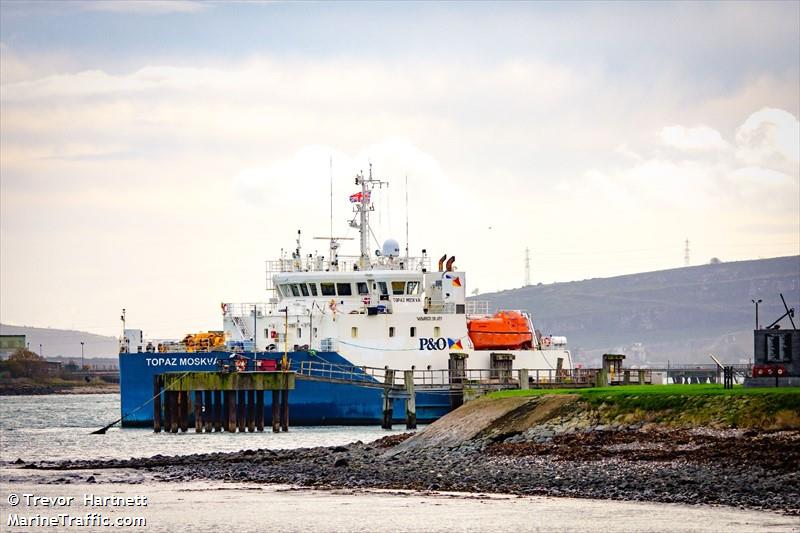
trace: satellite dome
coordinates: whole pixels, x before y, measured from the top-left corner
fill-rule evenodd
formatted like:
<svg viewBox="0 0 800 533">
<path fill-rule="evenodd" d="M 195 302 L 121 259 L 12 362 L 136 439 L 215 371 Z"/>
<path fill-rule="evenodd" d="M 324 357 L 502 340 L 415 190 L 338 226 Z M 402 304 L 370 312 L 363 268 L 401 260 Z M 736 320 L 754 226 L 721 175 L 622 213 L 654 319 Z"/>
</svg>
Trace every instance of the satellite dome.
<svg viewBox="0 0 800 533">
<path fill-rule="evenodd" d="M 399 244 L 396 240 L 392 239 L 388 239 L 383 243 L 382 250 L 382 255 L 386 257 L 399 257 L 400 253 L 400 249 Z"/>
</svg>

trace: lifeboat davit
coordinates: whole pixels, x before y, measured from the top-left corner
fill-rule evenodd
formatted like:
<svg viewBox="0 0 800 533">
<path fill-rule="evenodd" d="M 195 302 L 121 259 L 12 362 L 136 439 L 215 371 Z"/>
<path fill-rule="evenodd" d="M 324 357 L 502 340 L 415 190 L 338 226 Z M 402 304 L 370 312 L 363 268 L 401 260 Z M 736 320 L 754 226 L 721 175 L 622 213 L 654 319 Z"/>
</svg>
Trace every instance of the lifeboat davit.
<svg viewBox="0 0 800 533">
<path fill-rule="evenodd" d="M 501 311 L 490 317 L 468 319 L 468 334 L 475 348 L 479 350 L 498 349 L 531 349 L 533 344 L 533 334 L 530 327 L 530 322 L 524 315 L 517 311 Z"/>
</svg>

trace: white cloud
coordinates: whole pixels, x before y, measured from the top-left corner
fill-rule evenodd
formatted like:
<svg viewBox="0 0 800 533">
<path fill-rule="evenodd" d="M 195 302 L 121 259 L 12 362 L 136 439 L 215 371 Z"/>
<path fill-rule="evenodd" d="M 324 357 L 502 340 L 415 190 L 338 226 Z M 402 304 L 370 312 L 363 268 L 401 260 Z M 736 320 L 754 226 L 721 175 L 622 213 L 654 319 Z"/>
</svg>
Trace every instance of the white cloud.
<svg viewBox="0 0 800 533">
<path fill-rule="evenodd" d="M 92 0 L 87 2 L 81 2 L 80 7 L 85 10 L 90 11 L 99 11 L 153 15 L 172 13 L 191 13 L 200 11 L 205 9 L 211 4 L 208 2 L 203 2 L 186 0 Z"/>
<path fill-rule="evenodd" d="M 724 150 L 729 146 L 718 131 L 708 126 L 702 125 L 687 128 L 679 125 L 664 127 L 659 134 L 661 142 L 666 145 L 683 151 L 692 152 L 700 152 Z"/>
<path fill-rule="evenodd" d="M 790 113 L 781 109 L 765 108 L 750 115 L 747 120 L 736 130 L 737 158 L 748 165 L 758 165 L 784 172 L 795 174 L 800 167 L 800 121 Z"/>
</svg>

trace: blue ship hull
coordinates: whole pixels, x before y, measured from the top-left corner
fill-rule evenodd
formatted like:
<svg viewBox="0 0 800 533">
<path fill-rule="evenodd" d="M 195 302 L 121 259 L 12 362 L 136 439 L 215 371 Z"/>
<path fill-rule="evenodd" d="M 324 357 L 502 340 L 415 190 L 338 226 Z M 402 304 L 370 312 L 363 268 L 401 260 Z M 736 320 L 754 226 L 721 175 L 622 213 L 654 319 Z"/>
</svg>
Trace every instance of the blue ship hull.
<svg viewBox="0 0 800 533">
<path fill-rule="evenodd" d="M 361 387 L 355 385 L 298 380 L 295 389 L 289 393 L 290 421 L 291 425 L 365 425 L 380 424 L 382 419 L 382 393 L 380 389 Z M 119 354 L 121 411 L 123 427 L 153 427 L 153 377 L 164 372 L 203 371 L 219 371 L 217 359 L 227 359 L 230 354 L 221 352 L 205 353 L 123 353 Z M 448 393 L 426 392 L 416 394 L 416 413 L 418 423 L 430 423 L 450 411 L 450 398 Z M 315 356 L 307 352 L 289 352 L 289 358 L 294 368 L 304 361 L 322 361 L 335 364 L 351 366 L 350 362 L 334 352 L 317 352 Z M 404 422 L 405 399 L 394 399 L 393 403 L 394 423 Z M 283 354 L 273 352 L 263 352 L 255 354 L 257 360 L 276 360 Z M 265 394 L 265 406 L 268 410 L 271 405 L 271 394 Z M 243 354 L 252 359 L 253 353 Z"/>
</svg>

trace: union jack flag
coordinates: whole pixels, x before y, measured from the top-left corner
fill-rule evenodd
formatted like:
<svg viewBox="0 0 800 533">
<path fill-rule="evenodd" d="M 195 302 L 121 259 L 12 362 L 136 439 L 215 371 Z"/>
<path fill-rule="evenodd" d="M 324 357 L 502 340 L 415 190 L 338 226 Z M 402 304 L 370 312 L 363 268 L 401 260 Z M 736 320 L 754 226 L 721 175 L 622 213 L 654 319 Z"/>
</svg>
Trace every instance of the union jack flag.
<svg viewBox="0 0 800 533">
<path fill-rule="evenodd" d="M 363 203 L 369 203 L 371 194 L 370 191 L 367 191 L 365 196 L 360 192 L 350 195 L 349 199 L 351 203 L 361 203 L 363 198 Z"/>
</svg>

